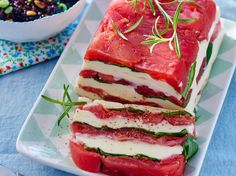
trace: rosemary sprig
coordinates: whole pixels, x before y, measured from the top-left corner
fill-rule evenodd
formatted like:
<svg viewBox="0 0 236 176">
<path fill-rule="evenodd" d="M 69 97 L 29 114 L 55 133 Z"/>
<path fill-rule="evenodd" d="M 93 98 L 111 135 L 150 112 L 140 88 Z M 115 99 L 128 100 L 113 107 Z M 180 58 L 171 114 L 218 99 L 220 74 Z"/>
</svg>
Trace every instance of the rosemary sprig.
<svg viewBox="0 0 236 176">
<path fill-rule="evenodd" d="M 172 0 L 174 1 L 166 2 L 160 2 L 160 4 L 168 4 L 166 5 L 174 4 L 178 2 L 184 2 L 182 1 L 187 2 L 195 3 L 195 0 Z"/>
<path fill-rule="evenodd" d="M 152 53 L 154 48 L 157 44 L 162 43 L 169 42 L 169 46 L 171 50 L 174 50 L 174 48 L 172 44 L 174 42 L 176 54 L 179 57 L 177 58 L 181 58 L 180 44 L 179 43 L 177 31 L 177 26 L 179 22 L 193 22 L 197 20 L 196 18 L 190 19 L 179 19 L 180 12 L 182 8 L 183 4 L 184 1 L 175 0 L 164 4 L 172 4 L 178 2 L 179 2 L 175 12 L 174 17 L 173 17 L 166 13 L 166 12 L 161 5 L 164 3 L 160 3 L 158 0 L 154 0 L 155 3 L 158 8 L 162 14 L 165 20 L 165 28 L 163 31 L 159 32 L 157 28 L 158 21 L 160 17 L 158 16 L 153 27 L 153 34 L 151 35 L 144 35 L 146 36 L 146 40 L 142 42 L 141 43 L 141 44 L 148 45 L 152 45 L 150 48 L 150 53 Z M 163 33 L 164 34 L 168 31 L 170 24 L 172 25 L 173 29 L 173 33 L 171 37 L 169 38 L 167 38 L 163 37 Z"/>
<path fill-rule="evenodd" d="M 151 55 L 153 51 L 153 50 L 156 45 L 161 43 L 168 42 L 171 50 L 175 50 L 176 54 L 179 59 L 181 58 L 180 44 L 179 43 L 177 31 L 177 27 L 179 22 L 193 22 L 197 20 L 196 18 L 186 19 L 181 19 L 179 18 L 182 7 L 184 2 L 188 2 L 195 3 L 195 0 L 175 0 L 168 2 L 161 2 L 158 0 L 144 0 L 144 6 L 143 10 L 145 10 L 147 4 L 148 4 L 154 16 L 156 15 L 156 8 L 160 11 L 165 20 L 165 28 L 161 31 L 158 30 L 157 25 L 160 18 L 160 16 L 156 17 L 155 23 L 152 29 L 153 33 L 152 35 L 143 35 L 147 38 L 146 39 L 145 41 L 141 42 L 141 44 L 146 45 L 151 45 L 150 50 Z M 144 17 L 142 16 L 135 24 L 128 29 L 123 34 L 115 24 L 112 20 L 112 24 L 114 29 L 115 29 L 119 36 L 125 40 L 128 40 L 124 34 L 131 32 L 137 28 L 141 23 Z M 176 4 L 174 3 L 179 3 L 176 9 L 175 13 L 173 17 L 166 12 L 162 6 L 163 5 L 167 5 Z M 138 12 L 138 4 L 140 0 L 126 0 L 127 4 L 134 5 L 135 12 Z M 173 31 L 173 33 L 171 37 L 167 38 L 163 37 L 164 34 L 169 31 L 170 25 L 172 25 Z M 173 42 L 174 44 L 175 47 L 173 47 Z"/>
<path fill-rule="evenodd" d="M 156 12 L 153 2 L 153 0 L 147 0 L 151 10 L 154 16 L 156 16 Z"/>
<path fill-rule="evenodd" d="M 64 111 L 60 116 L 58 119 L 57 124 L 59 127 L 62 120 L 63 120 L 65 116 L 67 116 L 69 112 L 72 107 L 67 107 Z"/>
<path fill-rule="evenodd" d="M 85 102 L 70 102 L 68 103 L 60 101 L 56 99 L 53 99 L 47 96 L 43 95 L 40 96 L 47 101 L 52 102 L 50 103 L 58 104 L 62 106 L 64 105 L 65 107 L 70 106 L 74 106 L 83 105 L 87 103 Z"/>
<path fill-rule="evenodd" d="M 167 14 L 165 10 L 163 8 L 158 0 L 154 0 L 155 3 L 159 10 L 163 16 L 165 20 L 165 28 L 161 33 L 162 36 L 164 34 L 168 31 L 170 23 L 172 23 L 173 24 L 171 16 Z"/>
<path fill-rule="evenodd" d="M 63 97 L 62 96 L 62 101 L 55 99 L 49 97 L 44 95 L 41 95 L 42 98 L 47 101 L 52 103 L 61 105 L 63 110 L 63 112 L 58 119 L 57 123 L 59 127 L 61 122 L 66 116 L 69 118 L 69 112 L 73 106 L 83 105 L 87 103 L 85 102 L 73 102 L 68 92 L 69 88 L 69 85 L 65 85 L 63 86 L 64 90 Z"/>
<path fill-rule="evenodd" d="M 62 100 L 64 102 L 66 102 L 66 98 L 68 98 L 68 101 L 71 102 L 72 102 L 70 97 L 68 93 L 69 85 L 68 86 L 64 85 L 63 88 L 64 86 L 64 92 Z M 62 107 L 65 112 L 66 110 L 66 108 L 64 104 Z M 67 114 L 68 119 L 69 118 L 69 114 Z"/>
<path fill-rule="evenodd" d="M 121 38 L 125 40 L 128 40 L 124 35 L 119 29 L 116 24 L 115 24 L 113 20 L 112 21 L 112 25 L 114 29 Z"/>
<path fill-rule="evenodd" d="M 126 0 L 126 4 L 127 3 L 131 5 L 134 5 L 134 8 L 135 12 L 138 12 L 138 4 L 139 0 Z"/>
<path fill-rule="evenodd" d="M 174 1 L 166 2 L 158 2 L 161 4 L 166 4 L 167 5 L 174 4 L 180 1 L 181 0 L 172 0 Z"/>
<path fill-rule="evenodd" d="M 126 34 L 131 32 L 137 28 L 141 23 L 143 19 L 143 16 L 141 16 L 139 20 L 137 22 L 124 32 Z"/>
<path fill-rule="evenodd" d="M 146 40 L 142 42 L 141 43 L 141 44 L 146 45 L 151 45 L 150 49 L 150 53 L 153 53 L 153 50 L 156 45 L 160 43 L 168 42 L 170 43 L 171 38 L 164 38 L 158 30 L 157 25 L 158 22 L 160 17 L 157 17 L 157 18 L 154 25 L 152 29 L 153 29 L 153 35 L 144 35 L 146 38 Z M 170 47 L 171 48 L 173 48 L 171 44 Z"/>
<path fill-rule="evenodd" d="M 189 23 L 194 22 L 198 20 L 197 18 L 186 19 L 182 19 L 180 18 L 179 17 L 178 22 L 182 22 Z"/>
<path fill-rule="evenodd" d="M 128 40 L 126 36 L 124 35 L 125 34 L 129 33 L 136 29 L 141 23 L 144 17 L 142 16 L 141 15 L 140 19 L 124 32 L 125 33 L 123 34 L 119 29 L 117 25 L 115 24 L 113 20 L 112 19 L 112 24 L 114 29 L 121 38 L 125 40 Z"/>
<path fill-rule="evenodd" d="M 182 8 L 183 3 L 181 1 L 178 6 L 174 15 L 173 22 L 173 28 L 174 32 L 172 37 L 174 37 L 170 40 L 174 40 L 175 45 L 176 53 L 179 59 L 180 57 L 181 59 L 181 54 L 179 42 L 177 32 L 177 26 L 180 13 L 180 12 Z"/>
<path fill-rule="evenodd" d="M 149 5 L 152 12 L 154 16 L 156 15 L 156 11 L 153 3 L 153 0 L 144 0 L 144 6 L 142 10 L 143 12 L 146 8 L 147 3 Z M 139 9 L 138 6 L 138 4 L 140 0 L 126 0 L 126 4 L 127 3 L 134 6 L 134 10 L 136 14 L 137 13 Z"/>
</svg>

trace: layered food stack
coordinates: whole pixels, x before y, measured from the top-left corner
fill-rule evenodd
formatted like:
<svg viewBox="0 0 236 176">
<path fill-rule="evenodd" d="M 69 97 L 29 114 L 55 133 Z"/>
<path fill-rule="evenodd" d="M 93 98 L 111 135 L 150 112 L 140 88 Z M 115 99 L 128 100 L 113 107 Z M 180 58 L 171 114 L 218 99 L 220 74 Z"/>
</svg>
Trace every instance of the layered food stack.
<svg viewBox="0 0 236 176">
<path fill-rule="evenodd" d="M 196 0 L 192 1 L 164 0 L 113 0 L 110 5 L 99 27 L 86 52 L 83 66 L 77 81 L 77 92 L 82 97 L 79 101 L 85 104 L 78 107 L 71 127 L 74 135 L 70 143 L 72 157 L 76 165 L 82 169 L 87 171 L 111 175 L 154 176 L 179 176 L 183 174 L 186 161 L 196 153 L 198 148 L 195 142 L 195 119 L 192 114 L 207 80 L 223 37 L 219 14 L 214 0 Z"/>
<path fill-rule="evenodd" d="M 198 147 L 194 140 L 195 130 L 195 118 L 188 113 L 184 111 L 168 110 L 140 105 L 124 104 L 98 100 L 92 101 L 86 98 L 80 98 L 80 102 L 85 102 L 85 105 L 80 106 L 76 111 L 72 124 L 73 138 L 70 143 L 70 147 L 73 160 L 78 167 L 89 172 L 102 173 L 110 175 L 120 175 L 165 176 L 180 176 L 184 173 L 185 162 L 193 156 L 197 151 Z"/>
<path fill-rule="evenodd" d="M 92 99 L 101 99 L 126 103 L 131 103 L 155 106 L 170 109 L 184 109 L 189 112 L 192 113 L 197 103 L 202 90 L 207 81 L 212 65 L 214 61 L 223 37 L 219 16 L 219 12 L 216 7 L 215 1 L 211 0 L 198 0 L 187 2 L 183 2 L 177 22 L 172 19 L 176 14 L 179 2 L 175 1 L 164 0 L 160 1 L 155 0 L 151 1 L 141 0 L 134 4 L 126 0 L 114 0 L 108 9 L 96 33 L 89 46 L 84 59 L 84 63 L 77 82 L 77 90 L 79 95 L 88 97 Z M 135 27 L 130 33 L 130 28 Z"/>
</svg>

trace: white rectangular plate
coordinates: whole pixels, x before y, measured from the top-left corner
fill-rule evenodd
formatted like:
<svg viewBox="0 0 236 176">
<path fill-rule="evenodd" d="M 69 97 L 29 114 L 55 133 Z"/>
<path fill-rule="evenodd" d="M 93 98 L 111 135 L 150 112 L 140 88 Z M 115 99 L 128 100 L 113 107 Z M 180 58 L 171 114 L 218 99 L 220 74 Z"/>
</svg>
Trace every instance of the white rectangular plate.
<svg viewBox="0 0 236 176">
<path fill-rule="evenodd" d="M 17 150 L 21 153 L 31 158 L 49 166 L 72 173 L 79 175 L 95 175 L 76 168 L 71 159 L 68 147 L 68 141 L 71 137 L 71 133 L 69 128 L 70 120 L 68 119 L 63 120 L 61 127 L 58 127 L 56 123 L 61 111 L 60 107 L 51 103 L 48 103 L 39 96 L 22 128 L 17 141 Z M 226 95 L 236 64 L 236 42 L 233 38 L 233 36 L 236 32 L 236 23 L 227 20 L 223 20 L 224 22 L 226 35 L 225 36 L 220 50 L 215 63 L 207 86 L 204 90 L 202 97 L 200 101 L 197 114 L 201 116 L 197 124 L 198 141 L 200 149 L 196 156 L 188 163 L 185 173 L 185 176 L 198 176 L 216 123 Z M 76 78 L 81 67 L 83 57 L 89 42 L 97 28 L 110 1 L 111 0 L 102 0 L 98 1 L 89 2 L 89 9 L 74 33 L 71 39 L 60 58 L 45 86 L 41 93 L 61 100 L 63 92 L 63 84 L 67 84 L 74 88 Z M 74 90 L 70 90 L 73 99 L 76 100 L 77 96 Z M 72 115 L 73 111 L 69 113 Z"/>
</svg>

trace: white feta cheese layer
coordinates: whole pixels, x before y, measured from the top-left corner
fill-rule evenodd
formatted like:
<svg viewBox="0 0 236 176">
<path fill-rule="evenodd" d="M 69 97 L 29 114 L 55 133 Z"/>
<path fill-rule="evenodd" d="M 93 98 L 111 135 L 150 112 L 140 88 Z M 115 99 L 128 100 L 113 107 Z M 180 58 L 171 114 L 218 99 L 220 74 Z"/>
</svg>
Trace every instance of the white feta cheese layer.
<svg viewBox="0 0 236 176">
<path fill-rule="evenodd" d="M 91 98 L 92 99 L 101 99 L 101 97 L 92 95 L 93 94 L 86 94 L 84 90 L 81 87 L 80 89 L 80 85 L 94 88 L 103 90 L 105 94 L 113 96 L 124 99 L 131 102 L 146 102 L 155 103 L 159 105 L 168 109 L 181 109 L 181 107 L 167 100 L 165 100 L 158 98 L 148 98 L 144 96 L 139 94 L 136 92 L 134 87 L 125 85 L 117 84 L 112 84 L 102 83 L 95 80 L 91 78 L 87 78 L 79 77 L 78 81 L 77 82 L 77 86 L 76 88 L 79 95 Z"/>
<path fill-rule="evenodd" d="M 85 102 L 87 103 L 83 106 L 86 107 L 98 105 L 102 105 L 104 108 L 109 109 L 118 109 L 127 108 L 131 107 L 137 109 L 147 112 L 155 113 L 168 112 L 176 112 L 176 110 L 165 109 L 156 107 L 149 106 L 145 105 L 129 104 L 123 104 L 121 103 L 108 101 L 96 99 L 97 100 L 92 100 L 88 98 L 84 97 L 79 97 L 78 100 L 80 102 Z"/>
<path fill-rule="evenodd" d="M 194 133 L 194 124 L 188 125 L 181 125 L 175 126 L 170 124 L 168 121 L 164 120 L 161 122 L 157 124 L 148 123 L 144 123 L 142 119 L 128 119 L 124 117 L 120 116 L 115 117 L 113 118 L 103 119 L 99 118 L 93 113 L 89 111 L 77 109 L 73 119 L 74 122 L 86 123 L 87 124 L 97 128 L 108 127 L 112 129 L 129 128 L 137 128 L 156 133 L 162 132 L 167 133 L 176 133 L 180 132 L 185 129 L 186 129 L 188 133 L 193 135 Z"/>
<path fill-rule="evenodd" d="M 223 31 L 221 31 L 218 36 L 213 42 L 213 48 L 211 57 L 207 66 L 201 78 L 197 85 L 197 79 L 198 73 L 195 74 L 195 78 L 191 89 L 192 89 L 192 93 L 189 101 L 186 107 L 185 108 L 186 111 L 193 114 L 194 109 L 198 103 L 200 99 L 201 96 L 197 94 L 199 93 L 199 92 L 203 90 L 203 89 L 207 83 L 212 67 L 215 61 L 220 47 L 223 39 L 224 35 Z"/>
<path fill-rule="evenodd" d="M 177 99 L 181 99 L 182 96 L 172 87 L 167 83 L 161 80 L 156 80 L 152 78 L 149 74 L 140 72 L 135 72 L 133 71 L 129 68 L 125 67 L 121 67 L 114 65 L 108 64 L 98 61 L 89 61 L 85 60 L 83 64 L 83 70 L 93 70 L 103 74 L 112 75 L 115 79 L 119 80 L 120 79 L 124 79 L 132 83 L 134 87 L 136 86 L 143 85 L 147 86 L 153 90 L 157 90 L 164 93 L 165 95 L 169 96 L 173 96 L 177 98 Z"/>
<path fill-rule="evenodd" d="M 167 146 L 155 144 L 150 144 L 138 141 L 119 141 L 113 140 L 105 136 L 91 136 L 83 134 L 78 133 L 76 136 L 76 141 L 85 144 L 87 147 L 92 148 L 98 148 L 104 152 L 110 154 L 114 154 L 131 156 L 142 155 L 160 160 L 161 160 L 165 159 L 174 155 L 182 154 L 183 150 L 183 147 L 179 145 L 170 147 L 171 146 Z"/>
</svg>

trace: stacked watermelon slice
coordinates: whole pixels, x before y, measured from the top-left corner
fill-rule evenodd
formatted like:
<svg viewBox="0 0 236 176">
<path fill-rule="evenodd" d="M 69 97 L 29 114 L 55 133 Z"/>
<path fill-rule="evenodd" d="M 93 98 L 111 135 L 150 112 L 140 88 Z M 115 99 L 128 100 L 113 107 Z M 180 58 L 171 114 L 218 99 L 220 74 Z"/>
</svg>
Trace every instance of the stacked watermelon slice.
<svg viewBox="0 0 236 176">
<path fill-rule="evenodd" d="M 117 103 L 100 100 L 93 101 L 86 98 L 80 98 L 80 102 L 86 102 L 86 104 L 79 107 L 76 111 L 71 128 L 73 132 L 73 138 L 70 143 L 70 147 L 73 160 L 78 167 L 84 170 L 97 173 L 104 173 L 110 175 L 146 175 L 161 176 L 163 175 L 178 176 L 182 175 L 185 167 L 185 162 L 193 156 L 197 151 L 198 147 L 194 140 L 195 134 L 195 118 L 185 111 L 168 110 L 140 105 L 126 104 Z"/>
<path fill-rule="evenodd" d="M 204 87 L 208 77 L 223 37 L 219 16 L 219 12 L 216 8 L 215 0 L 197 0 L 193 3 L 188 2 L 184 3 L 179 16 L 180 19 L 197 19 L 192 22 L 179 22 L 177 30 L 179 47 L 181 52 L 180 59 L 176 54 L 174 43 L 171 50 L 169 42 L 157 43 L 150 54 L 150 49 L 151 45 L 146 45 L 140 44 L 146 40 L 146 35 L 153 35 L 153 29 L 157 16 L 159 19 L 157 25 L 159 30 L 165 27 L 166 21 L 157 8 L 155 17 L 148 5 L 144 11 L 134 12 L 134 6 L 130 5 L 126 0 L 113 0 L 106 13 L 95 35 L 91 42 L 85 55 L 83 66 L 77 81 L 77 90 L 79 95 L 88 97 L 92 99 L 104 99 L 104 100 L 155 106 L 170 109 L 184 109 L 192 114 L 198 101 L 200 92 Z M 114 23 L 122 34 L 138 21 L 143 16 L 142 22 L 132 32 L 125 34 L 126 40 L 120 37 L 114 27 Z M 168 14 L 173 14 L 177 7 L 178 3 L 163 5 L 162 6 Z M 170 37 L 173 32 L 172 26 L 170 25 L 167 33 L 163 35 L 164 39 Z M 143 8 L 145 0 L 139 0 L 139 8 Z"/>
<path fill-rule="evenodd" d="M 214 0 L 196 0 L 192 1 L 164 0 L 113 0 L 110 5 L 103 19 L 86 52 L 82 69 L 76 83 L 77 92 L 81 96 L 80 101 L 86 103 L 77 109 L 71 126 L 73 133 L 73 139 L 69 142 L 73 160 L 78 167 L 86 171 L 111 175 L 144 176 L 178 176 L 183 175 L 186 162 L 196 153 L 198 149 L 195 139 L 195 123 L 194 110 L 200 97 L 202 90 L 206 84 L 222 40 L 223 34 L 219 14 Z M 180 6 L 180 2 L 182 7 L 178 14 L 177 25 L 171 22 L 176 21 L 176 11 Z M 163 41 L 174 36 L 174 40 L 163 42 Z M 147 44 L 147 36 L 153 40 Z M 170 24 L 166 25 L 169 19 Z"/>
</svg>

